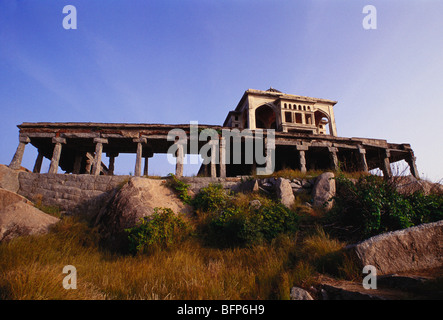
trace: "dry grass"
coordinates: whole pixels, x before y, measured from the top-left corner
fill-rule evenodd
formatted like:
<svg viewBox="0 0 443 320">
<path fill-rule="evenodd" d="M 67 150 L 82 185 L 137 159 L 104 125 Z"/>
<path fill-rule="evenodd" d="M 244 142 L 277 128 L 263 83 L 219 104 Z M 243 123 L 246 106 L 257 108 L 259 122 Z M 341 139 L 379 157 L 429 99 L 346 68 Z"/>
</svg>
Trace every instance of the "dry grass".
<svg viewBox="0 0 443 320">
<path fill-rule="evenodd" d="M 276 240 L 271 244 L 246 248 L 221 249 L 204 247 L 197 240 L 192 238 L 173 249 L 155 252 L 151 255 L 125 256 L 102 251 L 97 245 L 95 232 L 84 223 L 66 217 L 53 231 L 46 235 L 22 237 L 0 245 L 0 299 L 235 299 L 258 299 L 285 298 L 289 292 L 293 277 L 290 273 L 294 269 L 290 261 L 291 257 L 296 249 L 296 240 L 285 237 Z M 66 264 L 76 266 L 78 278 L 77 290 L 65 290 L 61 284 L 65 275 L 61 271 Z"/>
<path fill-rule="evenodd" d="M 328 271 L 330 261 L 343 266 L 338 257 L 330 260 L 330 254 L 335 252 L 344 245 L 331 239 L 322 231 L 297 242 L 297 235 L 290 236 L 281 236 L 266 244 L 243 248 L 238 247 L 225 249 L 206 247 L 197 238 L 193 237 L 171 249 L 154 251 L 151 255 L 122 255 L 105 251 L 98 246 L 98 236 L 96 231 L 78 219 L 66 217 L 47 235 L 21 237 L 0 245 L 0 299 L 165 299 L 288 299 L 291 286 L 296 285 L 307 289 L 315 283 L 318 271 Z M 63 288 L 62 281 L 65 276 L 62 272 L 64 265 L 74 265 L 77 270 L 77 290 L 67 290 Z M 239 205 L 246 205 L 251 198 L 246 196 L 237 200 Z"/>
</svg>

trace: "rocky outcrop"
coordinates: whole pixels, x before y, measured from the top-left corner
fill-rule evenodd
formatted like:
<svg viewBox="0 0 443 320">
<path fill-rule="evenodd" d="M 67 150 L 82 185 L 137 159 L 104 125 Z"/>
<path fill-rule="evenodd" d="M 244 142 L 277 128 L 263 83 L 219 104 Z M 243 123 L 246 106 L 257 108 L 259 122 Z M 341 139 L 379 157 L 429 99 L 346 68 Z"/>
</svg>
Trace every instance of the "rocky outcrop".
<svg viewBox="0 0 443 320">
<path fill-rule="evenodd" d="M 298 287 L 294 287 L 291 289 L 290 296 L 291 300 L 314 300 L 308 291 L 305 290 Z"/>
<path fill-rule="evenodd" d="M 312 192 L 313 202 L 313 206 L 318 207 L 323 207 L 327 210 L 331 209 L 333 205 L 333 201 L 330 200 L 335 196 L 336 192 L 336 185 L 334 177 L 336 176 L 331 172 L 325 172 L 320 175 L 316 180 Z"/>
<path fill-rule="evenodd" d="M 19 188 L 19 184 L 18 177 L 19 171 L 13 170 L 2 164 L 0 164 L 0 188 L 14 192 L 18 192 Z"/>
<path fill-rule="evenodd" d="M 23 197 L 12 192 L 0 188 L 0 241 L 7 241 L 19 236 L 38 234 L 46 233 L 51 225 L 58 222 L 58 218 L 49 215 L 35 208 L 32 203 Z"/>
<path fill-rule="evenodd" d="M 344 249 L 358 262 L 361 267 L 367 265 L 372 265 L 376 268 L 379 275 L 405 271 L 426 269 L 439 267 L 443 265 L 443 220 L 434 223 L 424 224 L 406 229 L 382 234 L 368 239 L 358 244 L 348 246 Z"/>
<path fill-rule="evenodd" d="M 426 195 L 432 193 L 443 194 L 443 185 L 424 180 L 419 180 L 414 177 L 409 175 L 410 176 L 403 176 L 393 177 L 395 184 L 396 189 L 399 193 L 406 194 L 411 194 L 415 192 L 420 192 Z"/>
<path fill-rule="evenodd" d="M 278 178 L 275 184 L 276 191 L 278 199 L 280 199 L 282 204 L 289 208 L 291 208 L 294 203 L 295 199 L 292 188 L 290 182 L 290 180 L 282 178 Z"/>
<path fill-rule="evenodd" d="M 188 213 L 190 209 L 185 205 L 182 202 L 172 190 L 166 186 L 166 180 L 139 178 L 132 178 L 118 191 L 116 191 L 106 205 L 102 209 L 96 219 L 96 224 L 103 239 L 107 244 L 118 250 L 124 250 L 127 246 L 127 235 L 124 230 L 134 226 L 141 218 L 152 216 L 155 207 L 171 208 L 175 213 Z"/>
</svg>

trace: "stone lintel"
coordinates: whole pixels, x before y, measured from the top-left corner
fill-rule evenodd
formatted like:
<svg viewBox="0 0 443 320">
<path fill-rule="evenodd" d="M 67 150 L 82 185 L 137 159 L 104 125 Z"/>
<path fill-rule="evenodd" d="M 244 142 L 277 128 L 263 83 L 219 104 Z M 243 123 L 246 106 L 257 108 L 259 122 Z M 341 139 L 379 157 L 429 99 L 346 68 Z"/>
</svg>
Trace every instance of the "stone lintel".
<svg viewBox="0 0 443 320">
<path fill-rule="evenodd" d="M 26 132 L 26 136 L 30 137 L 31 138 L 50 138 L 55 137 L 55 133 L 41 132 Z"/>
<path fill-rule="evenodd" d="M 86 133 L 78 132 L 68 132 L 64 133 L 61 133 L 60 136 L 64 138 L 79 138 L 83 139 L 100 138 L 100 134 L 96 132 L 90 132 Z"/>
</svg>

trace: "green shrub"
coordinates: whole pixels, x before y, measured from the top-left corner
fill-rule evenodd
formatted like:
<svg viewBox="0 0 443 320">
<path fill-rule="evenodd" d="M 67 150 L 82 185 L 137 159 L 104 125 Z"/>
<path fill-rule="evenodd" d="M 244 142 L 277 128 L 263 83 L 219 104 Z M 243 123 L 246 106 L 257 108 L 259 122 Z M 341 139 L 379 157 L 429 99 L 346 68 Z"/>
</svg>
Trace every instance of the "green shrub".
<svg viewBox="0 0 443 320">
<path fill-rule="evenodd" d="M 237 206 L 234 201 L 230 201 L 223 199 L 223 205 L 217 205 L 213 204 L 209 207 L 213 209 L 217 208 L 218 211 L 213 212 L 209 221 L 207 236 L 214 243 L 220 246 L 241 246 L 257 244 L 266 241 L 270 241 L 281 234 L 296 232 L 298 225 L 298 218 L 295 212 L 290 210 L 280 203 L 270 200 L 262 201 L 260 208 L 256 209 L 249 207 Z"/>
<path fill-rule="evenodd" d="M 203 212 L 215 213 L 220 211 L 227 206 L 230 199 L 229 195 L 226 192 L 221 184 L 209 184 L 208 187 L 202 188 L 192 201 L 192 205 L 193 205 L 195 209 L 205 211 Z"/>
<path fill-rule="evenodd" d="M 407 228 L 422 223 L 435 221 L 443 219 L 443 197 L 435 194 L 427 195 L 420 193 L 414 193 L 410 195 L 405 195 L 398 192 L 394 183 L 377 176 L 361 176 L 355 183 L 341 175 L 336 177 L 337 187 L 337 193 L 335 199 L 335 205 L 333 209 L 327 217 L 332 222 L 340 225 L 346 229 L 346 235 L 359 240 L 384 232 L 397 230 Z"/>
<path fill-rule="evenodd" d="M 180 242 L 189 234 L 190 228 L 189 224 L 185 221 L 183 217 L 175 215 L 171 209 L 167 208 L 154 208 L 153 216 L 141 218 L 139 222 L 134 227 L 124 230 L 128 233 L 129 245 L 129 251 L 134 254 L 138 252 L 150 252 L 157 249 L 164 249 L 170 247 L 175 244 Z"/>
<path fill-rule="evenodd" d="M 168 183 L 168 186 L 174 189 L 180 199 L 186 204 L 191 204 L 191 197 L 188 193 L 188 191 L 189 185 L 178 179 L 174 174 L 170 173 L 169 175 L 171 178 Z"/>
</svg>

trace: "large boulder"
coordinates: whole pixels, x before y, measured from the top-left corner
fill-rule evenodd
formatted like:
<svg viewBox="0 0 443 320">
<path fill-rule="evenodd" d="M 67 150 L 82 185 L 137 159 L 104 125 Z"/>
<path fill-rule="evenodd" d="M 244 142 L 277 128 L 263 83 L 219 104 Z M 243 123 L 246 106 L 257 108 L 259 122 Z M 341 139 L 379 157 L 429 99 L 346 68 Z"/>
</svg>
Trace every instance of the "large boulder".
<svg viewBox="0 0 443 320">
<path fill-rule="evenodd" d="M 277 196 L 281 201 L 282 204 L 289 208 L 294 204 L 295 198 L 291 185 L 290 180 L 283 178 L 278 178 L 276 181 L 275 185 L 275 189 L 277 194 Z"/>
<path fill-rule="evenodd" d="M 414 177 L 410 175 L 408 176 L 403 176 L 393 177 L 395 184 L 396 189 L 399 193 L 406 194 L 411 194 L 415 192 L 420 192 L 426 195 L 428 195 L 433 192 L 441 194 L 443 193 L 443 186 L 439 183 L 433 183 L 429 181 L 423 180 L 419 180 Z"/>
<path fill-rule="evenodd" d="M 291 300 L 314 300 L 308 291 L 298 287 L 293 287 L 292 289 L 291 287 L 290 296 Z"/>
<path fill-rule="evenodd" d="M 186 213 L 190 212 L 190 208 L 184 204 L 171 189 L 166 186 L 166 181 L 157 179 L 137 178 L 133 177 L 120 190 L 116 191 L 107 204 L 100 211 L 96 219 L 96 225 L 106 245 L 115 250 L 122 251 L 126 250 L 128 244 L 127 235 L 125 229 L 133 227 L 142 217 L 148 217 L 152 215 L 156 207 L 170 208 L 176 213 Z"/>
<path fill-rule="evenodd" d="M 336 195 L 336 186 L 334 173 L 330 172 L 325 172 L 318 176 L 316 180 L 312 191 L 313 203 L 313 207 L 321 207 L 327 210 L 331 209 L 333 205 L 333 201 L 330 200 Z"/>
<path fill-rule="evenodd" d="M 19 236 L 38 234 L 46 233 L 51 225 L 58 222 L 58 218 L 49 215 L 41 211 L 33 206 L 32 203 L 23 197 L 12 192 L 0 188 L 0 241 L 7 241 Z"/>
<path fill-rule="evenodd" d="M 367 265 L 371 265 L 377 268 L 377 275 L 408 271 L 434 268 L 443 266 L 443 220 L 437 222 L 421 225 L 397 231 L 385 233 L 368 239 L 360 243 L 348 246 L 344 249 L 359 263 L 360 267 Z"/>
<path fill-rule="evenodd" d="M 17 202 L 21 202 L 29 204 L 33 204 L 28 200 L 26 198 L 11 191 L 0 188 L 0 210 L 4 209 L 8 206 L 12 204 Z"/>
</svg>

